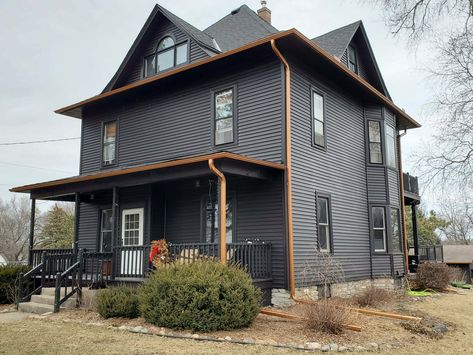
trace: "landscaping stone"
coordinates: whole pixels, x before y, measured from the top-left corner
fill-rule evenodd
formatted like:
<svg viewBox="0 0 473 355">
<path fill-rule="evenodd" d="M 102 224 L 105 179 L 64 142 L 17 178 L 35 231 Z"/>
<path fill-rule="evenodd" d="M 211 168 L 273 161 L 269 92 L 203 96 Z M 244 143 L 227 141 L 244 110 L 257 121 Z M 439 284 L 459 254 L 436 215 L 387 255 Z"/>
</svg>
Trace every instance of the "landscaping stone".
<svg viewBox="0 0 473 355">
<path fill-rule="evenodd" d="M 440 323 L 438 324 L 437 324 L 432 327 L 432 331 L 436 333 L 444 333 L 448 332 L 448 327 L 444 324 Z"/>
<path fill-rule="evenodd" d="M 312 350 L 320 350 L 322 346 L 320 343 L 316 342 L 307 342 L 305 345 L 307 349 Z"/>
<path fill-rule="evenodd" d="M 349 350 L 349 348 L 345 346 L 340 346 L 338 349 L 339 352 L 345 352 Z"/>
<path fill-rule="evenodd" d="M 354 350 L 358 352 L 366 351 L 366 348 L 362 346 L 356 346 L 355 345 Z"/>
<path fill-rule="evenodd" d="M 377 350 L 379 347 L 379 345 L 378 344 L 373 342 L 374 343 L 370 343 L 369 342 L 368 347 L 373 350 Z"/>
<path fill-rule="evenodd" d="M 244 338 L 243 341 L 243 343 L 248 344 L 255 344 L 255 340 L 252 338 L 246 337 L 248 338 Z"/>
<path fill-rule="evenodd" d="M 229 336 L 227 336 L 223 339 L 227 341 L 232 341 L 232 338 Z"/>
<path fill-rule="evenodd" d="M 195 339 L 199 339 L 200 338 L 199 334 L 193 334 L 192 333 L 191 338 Z"/>
<path fill-rule="evenodd" d="M 331 343 L 330 345 L 329 343 L 330 350 L 333 351 L 337 351 L 338 349 L 338 345 L 335 343 Z"/>
<path fill-rule="evenodd" d="M 321 347 L 321 351 L 324 352 L 329 352 L 330 350 L 330 346 L 328 345 L 324 345 Z"/>
</svg>

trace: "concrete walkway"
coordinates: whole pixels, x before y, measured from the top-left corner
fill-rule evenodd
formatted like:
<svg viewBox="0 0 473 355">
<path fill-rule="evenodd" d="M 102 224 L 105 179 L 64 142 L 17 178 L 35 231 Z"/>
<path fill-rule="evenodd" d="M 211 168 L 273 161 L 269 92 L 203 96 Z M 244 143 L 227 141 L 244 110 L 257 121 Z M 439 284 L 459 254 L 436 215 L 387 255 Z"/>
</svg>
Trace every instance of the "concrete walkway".
<svg viewBox="0 0 473 355">
<path fill-rule="evenodd" d="M 27 318 L 31 316 L 33 314 L 14 311 L 10 312 L 0 313 L 0 324 L 5 323 L 9 323 L 19 321 Z"/>
</svg>

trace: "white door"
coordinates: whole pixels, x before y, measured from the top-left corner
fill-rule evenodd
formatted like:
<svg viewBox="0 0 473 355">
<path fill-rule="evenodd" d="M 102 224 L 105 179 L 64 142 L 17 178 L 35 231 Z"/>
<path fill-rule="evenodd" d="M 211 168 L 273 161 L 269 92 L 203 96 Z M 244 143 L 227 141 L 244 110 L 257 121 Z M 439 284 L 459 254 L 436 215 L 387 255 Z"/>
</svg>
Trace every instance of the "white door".
<svg viewBox="0 0 473 355">
<path fill-rule="evenodd" d="M 122 212 L 122 224 L 121 233 L 123 247 L 142 246 L 143 244 L 144 208 L 138 208 L 136 209 L 124 209 Z M 143 267 L 144 257 L 142 249 L 125 248 L 122 250 L 121 261 L 121 274 L 132 276 L 134 275 L 139 276 L 143 274 Z"/>
</svg>

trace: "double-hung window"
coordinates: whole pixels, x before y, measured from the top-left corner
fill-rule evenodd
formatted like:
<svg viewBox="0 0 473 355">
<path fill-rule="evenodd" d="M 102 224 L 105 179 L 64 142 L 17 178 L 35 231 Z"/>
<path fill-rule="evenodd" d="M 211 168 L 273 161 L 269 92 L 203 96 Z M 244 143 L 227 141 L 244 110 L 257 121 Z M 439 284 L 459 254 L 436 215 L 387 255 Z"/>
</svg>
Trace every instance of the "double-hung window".
<svg viewBox="0 0 473 355">
<path fill-rule="evenodd" d="M 378 206 L 376 207 L 372 207 L 372 231 L 374 246 L 374 252 L 386 252 L 386 227 L 385 208 Z"/>
<path fill-rule="evenodd" d="M 112 218 L 112 209 L 102 209 L 101 212 L 101 221 L 100 240 L 100 244 L 99 248 L 100 252 L 112 252 L 112 231 L 113 227 Z"/>
<path fill-rule="evenodd" d="M 324 96 L 314 91 L 312 97 L 312 103 L 313 137 L 313 144 L 318 146 L 325 147 L 325 130 L 326 132 L 325 125 L 325 121 L 324 112 L 325 114 L 324 105 Z"/>
<path fill-rule="evenodd" d="M 358 73 L 357 56 L 356 50 L 354 46 L 349 45 L 347 50 L 348 68 L 352 71 L 356 73 Z"/>
<path fill-rule="evenodd" d="M 402 250 L 401 234 L 400 227 L 400 218 L 399 209 L 397 208 L 390 208 L 391 228 L 391 239 L 392 252 L 401 252 Z"/>
<path fill-rule="evenodd" d="M 382 164 L 383 162 L 382 148 L 381 137 L 381 123 L 378 121 L 368 120 L 368 129 L 369 151 L 369 159 L 370 163 L 377 164 Z"/>
<path fill-rule="evenodd" d="M 330 214 L 330 203 L 329 199 L 325 197 L 317 196 L 317 216 L 318 238 L 318 244 L 320 252 L 331 252 L 331 237 Z"/>
<path fill-rule="evenodd" d="M 214 135 L 214 144 L 219 145 L 234 142 L 234 88 L 229 88 L 227 89 L 221 90 L 214 93 Z"/>
<path fill-rule="evenodd" d="M 117 127 L 117 121 L 111 121 L 107 122 L 103 125 L 102 149 L 103 153 L 102 162 L 104 166 L 116 164 L 116 149 Z"/>
<path fill-rule="evenodd" d="M 390 126 L 386 124 L 385 127 L 385 131 L 386 153 L 386 164 L 392 168 L 396 168 L 397 164 L 396 163 L 395 142 L 395 129 Z"/>
<path fill-rule="evenodd" d="M 205 205 L 205 241 L 208 243 L 212 243 L 219 242 L 220 235 L 219 228 L 219 206 L 218 199 L 213 199 L 207 198 Z M 232 199 L 228 197 L 226 205 L 226 243 L 233 243 L 233 207 Z"/>
</svg>

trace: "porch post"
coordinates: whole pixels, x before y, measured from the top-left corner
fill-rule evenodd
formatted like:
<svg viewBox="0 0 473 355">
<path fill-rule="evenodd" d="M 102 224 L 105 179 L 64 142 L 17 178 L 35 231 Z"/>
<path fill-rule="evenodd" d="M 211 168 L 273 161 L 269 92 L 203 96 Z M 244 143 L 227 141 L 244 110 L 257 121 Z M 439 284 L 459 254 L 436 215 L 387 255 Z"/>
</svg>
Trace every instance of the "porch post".
<svg viewBox="0 0 473 355">
<path fill-rule="evenodd" d="M 218 176 L 219 180 L 219 224 L 220 240 L 219 244 L 220 250 L 220 260 L 222 264 L 226 265 L 227 261 L 226 254 L 226 178 L 224 174 L 219 170 L 215 166 L 213 159 L 209 159 L 208 163 L 210 168 L 212 172 Z"/>
<path fill-rule="evenodd" d="M 80 207 L 80 194 L 76 192 L 75 195 L 75 225 L 73 243 L 73 254 L 76 255 L 78 251 L 79 230 Z"/>
<path fill-rule="evenodd" d="M 416 263 L 417 265 L 419 261 L 419 252 L 418 237 L 418 233 L 416 205 L 414 202 L 412 205 L 411 203 L 412 219 L 413 241 L 414 245 L 414 251 Z"/>
<path fill-rule="evenodd" d="M 34 240 L 35 220 L 35 212 L 36 200 L 35 198 L 31 198 L 31 202 L 30 221 L 29 244 L 28 245 L 28 265 L 32 267 L 33 259 L 33 254 Z"/>
<path fill-rule="evenodd" d="M 113 280 L 117 271 L 118 266 L 117 263 L 117 258 L 115 248 L 117 245 L 118 238 L 117 237 L 118 227 L 117 208 L 119 203 L 118 198 L 118 187 L 114 186 L 112 193 L 113 193 L 112 200 L 112 266 L 111 279 Z"/>
</svg>

